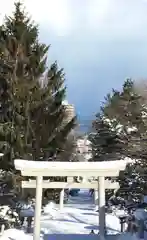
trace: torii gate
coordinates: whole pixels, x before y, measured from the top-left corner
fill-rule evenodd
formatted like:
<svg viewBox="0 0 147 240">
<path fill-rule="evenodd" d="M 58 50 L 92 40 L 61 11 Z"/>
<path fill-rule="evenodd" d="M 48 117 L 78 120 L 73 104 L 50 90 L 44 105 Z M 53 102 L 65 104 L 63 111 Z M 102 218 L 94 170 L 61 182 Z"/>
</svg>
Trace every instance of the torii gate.
<svg viewBox="0 0 147 240">
<path fill-rule="evenodd" d="M 90 188 L 94 189 L 96 193 L 95 194 L 95 203 L 97 202 L 98 196 L 98 185 L 97 181 L 93 181 L 91 182 L 87 181 L 81 182 L 74 182 L 74 178 L 72 177 L 67 177 L 67 182 L 52 182 L 49 180 L 44 180 L 42 184 L 42 188 L 45 189 L 54 189 L 54 188 L 58 189 L 62 189 L 60 193 L 60 203 L 59 201 L 60 210 L 62 210 L 64 205 L 64 189 L 72 188 L 72 189 L 76 188 L 75 189 L 79 188 L 86 189 L 90 189 Z M 32 189 L 36 188 L 36 180 L 31 180 L 27 181 L 22 181 L 21 184 L 22 190 L 25 189 Z M 107 179 L 105 181 L 105 189 L 112 189 L 116 190 L 119 189 L 119 183 L 117 182 L 113 182 Z"/>
<path fill-rule="evenodd" d="M 127 163 L 130 163 L 130 159 L 127 158 L 127 160 L 110 161 L 98 162 L 57 162 L 31 161 L 27 160 L 17 159 L 14 162 L 16 170 L 20 170 L 23 176 L 32 176 L 36 177 L 36 197 L 35 210 L 34 229 L 33 240 L 40 240 L 40 220 L 41 214 L 42 196 L 42 192 L 43 176 L 72 176 L 70 177 L 78 176 L 82 176 L 87 178 L 92 176 L 94 177 L 98 177 L 98 185 L 99 207 L 99 226 L 100 240 L 105 240 L 105 177 L 114 177 L 119 176 L 119 172 L 125 170 Z"/>
</svg>

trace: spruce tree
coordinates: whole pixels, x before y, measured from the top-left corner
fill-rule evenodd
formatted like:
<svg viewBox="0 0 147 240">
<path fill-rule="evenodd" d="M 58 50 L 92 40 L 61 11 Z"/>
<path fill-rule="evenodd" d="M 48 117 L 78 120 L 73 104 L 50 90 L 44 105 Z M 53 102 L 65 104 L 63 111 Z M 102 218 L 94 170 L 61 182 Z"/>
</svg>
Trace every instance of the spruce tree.
<svg viewBox="0 0 147 240">
<path fill-rule="evenodd" d="M 126 147 L 124 150 L 124 154 L 133 158 L 145 158 L 147 157 L 146 146 L 144 139 L 145 139 L 147 127 L 146 122 L 146 117 L 147 109 L 145 105 L 143 104 L 143 100 L 141 96 L 135 91 L 134 86 L 134 82 L 130 79 L 128 79 L 124 82 L 123 86 L 122 91 L 118 91 L 114 90 L 111 92 L 113 93 L 108 95 L 105 102 L 104 107 L 101 108 L 102 113 L 111 123 L 111 127 L 115 128 L 126 143 Z"/>
<path fill-rule="evenodd" d="M 127 191 L 125 192 L 135 194 L 136 192 L 141 193 L 144 188 L 144 185 L 146 181 L 147 171 L 147 167 L 146 163 L 147 157 L 147 146 L 146 142 L 147 136 L 147 109 L 143 99 L 134 88 L 134 83 L 131 79 L 127 79 L 124 83 L 121 92 L 113 89 L 112 93 L 108 94 L 102 107 L 100 114 L 101 118 L 107 122 L 107 125 L 103 124 L 99 124 L 94 139 L 95 143 L 92 147 L 97 146 L 95 150 L 98 154 L 102 151 L 103 158 L 110 160 L 117 159 L 115 160 L 124 159 L 124 157 L 129 157 L 135 160 L 135 162 L 126 168 L 125 174 L 120 176 L 120 183 L 122 192 Z M 113 141 L 112 133 L 113 132 L 115 138 L 119 142 Z M 98 120 L 96 117 L 95 123 L 96 125 Z M 101 144 L 106 141 L 105 145 Z M 107 154 L 111 152 L 111 156 Z M 99 160 L 100 158 L 96 159 Z"/>
<path fill-rule="evenodd" d="M 52 160 L 58 156 L 58 161 L 60 158 L 60 154 L 65 147 L 68 135 L 75 124 L 75 117 L 65 126 L 64 121 L 66 116 L 65 107 L 62 103 L 66 96 L 66 88 L 64 85 L 65 78 L 63 70 L 58 68 L 57 61 L 48 67 L 47 64 L 47 57 L 49 46 L 39 42 L 39 31 L 38 26 L 34 24 L 25 12 L 20 2 L 15 3 L 15 10 L 12 17 L 7 17 L 0 28 L 0 78 L 4 81 L 1 81 L 1 95 L 0 99 L 1 107 L 1 111 L 0 144 L 2 151 L 4 151 L 4 156 L 2 162 L 4 168 L 13 168 L 13 159 L 17 157 L 38 160 Z M 4 142 L 7 147 L 8 148 L 4 149 Z"/>
<path fill-rule="evenodd" d="M 89 138 L 92 144 L 92 154 L 93 156 L 92 161 L 108 161 L 117 160 L 121 158 L 123 154 L 123 152 L 124 144 L 119 135 L 116 131 L 116 129 L 112 128 L 108 121 L 98 115 L 97 115 L 96 119 L 93 123 L 93 134 L 90 134 Z"/>
</svg>

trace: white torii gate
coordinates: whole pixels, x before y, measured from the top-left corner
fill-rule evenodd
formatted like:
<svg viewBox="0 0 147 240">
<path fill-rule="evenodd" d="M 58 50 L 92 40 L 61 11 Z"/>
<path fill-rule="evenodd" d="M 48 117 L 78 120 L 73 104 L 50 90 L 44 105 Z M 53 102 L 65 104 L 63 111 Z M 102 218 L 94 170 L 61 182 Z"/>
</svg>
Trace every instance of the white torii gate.
<svg viewBox="0 0 147 240">
<path fill-rule="evenodd" d="M 44 180 L 42 184 L 42 188 L 45 189 L 54 189 L 54 188 L 58 189 L 62 189 L 60 193 L 60 202 L 59 207 L 60 205 L 60 210 L 63 208 L 64 204 L 64 189 L 70 188 L 75 189 L 73 188 L 91 189 L 89 188 L 95 189 L 96 193 L 98 192 L 98 183 L 97 181 L 91 182 L 86 181 L 82 182 L 74 182 L 74 181 L 73 177 L 68 177 L 67 180 L 67 182 L 52 182 L 49 180 Z M 36 180 L 31 180 L 27 181 L 22 181 L 21 184 L 22 189 L 28 188 L 26 189 L 32 188 L 36 188 Z M 104 188 L 107 189 L 119 189 L 119 183 L 117 182 L 113 182 L 109 180 L 105 180 L 105 184 Z M 98 194 L 96 195 L 95 196 L 95 203 L 98 198 Z"/>
<path fill-rule="evenodd" d="M 87 178 L 92 176 L 99 178 L 98 182 L 99 208 L 99 226 L 100 240 L 105 240 L 105 177 L 119 176 L 119 171 L 124 171 L 128 162 L 129 164 L 131 159 L 114 161 L 98 162 L 53 162 L 31 161 L 19 159 L 16 159 L 14 162 L 16 169 L 21 171 L 22 176 L 32 176 L 36 177 L 36 197 L 35 210 L 34 229 L 33 240 L 40 240 L 40 219 L 41 215 L 42 195 L 42 190 L 43 176 L 72 176 L 70 177 L 79 176 L 83 176 Z"/>
</svg>

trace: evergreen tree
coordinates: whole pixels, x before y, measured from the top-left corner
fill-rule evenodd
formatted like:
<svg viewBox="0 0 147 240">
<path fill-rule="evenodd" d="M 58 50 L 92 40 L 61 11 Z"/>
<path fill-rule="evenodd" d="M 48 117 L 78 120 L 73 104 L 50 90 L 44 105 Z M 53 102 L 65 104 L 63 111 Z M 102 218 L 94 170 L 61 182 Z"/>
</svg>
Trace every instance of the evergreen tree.
<svg viewBox="0 0 147 240">
<path fill-rule="evenodd" d="M 95 151 L 98 155 L 101 151 L 104 159 L 110 160 L 117 159 L 129 157 L 135 160 L 135 162 L 126 168 L 125 174 L 120 176 L 121 189 L 123 192 L 127 189 L 128 190 L 125 192 L 135 194 L 136 192 L 141 193 L 144 187 L 146 181 L 147 171 L 146 158 L 147 160 L 147 146 L 146 142 L 147 136 L 147 109 L 143 99 L 134 88 L 134 83 L 131 79 L 127 79 L 124 83 L 122 91 L 113 90 L 111 94 L 108 94 L 103 105 L 101 109 L 100 116 L 107 124 L 102 123 L 98 124 L 96 133 L 94 137 L 93 143 L 93 150 L 96 145 Z M 94 124 L 97 124 L 97 118 Z M 108 153 L 111 153 L 109 159 Z M 113 131 L 114 137 L 111 136 Z M 117 139 L 117 141 L 113 141 L 113 139 Z M 107 143 L 104 146 L 103 142 Z"/>
<path fill-rule="evenodd" d="M 0 144 L 1 148 L 0 151 L 4 151 L 4 156 L 1 165 L 4 168 L 13 168 L 13 159 L 17 157 L 38 160 L 52 160 L 56 156 L 60 160 L 60 154 L 65 147 L 67 140 L 67 136 L 75 124 L 75 117 L 65 126 L 64 121 L 66 116 L 65 107 L 62 103 L 66 96 L 66 89 L 64 85 L 65 75 L 64 77 L 63 69 L 58 68 L 57 61 L 48 68 L 46 61 L 49 47 L 39 42 L 38 36 L 39 32 L 38 26 L 33 23 L 22 8 L 23 7 L 20 2 L 15 3 L 15 11 L 12 17 L 6 17 L 5 21 L 0 28 L 0 64 L 1 92 L 0 102 L 1 106 Z M 6 144 L 7 148 L 3 149 Z"/>
<path fill-rule="evenodd" d="M 93 123 L 93 125 L 94 133 L 89 135 L 89 138 L 92 144 L 92 154 L 93 156 L 92 161 L 102 161 L 117 160 L 121 158 L 123 154 L 123 152 L 124 144 L 116 130 L 112 128 L 108 122 L 103 118 L 98 115 L 97 115 L 96 119 Z"/>
<path fill-rule="evenodd" d="M 146 105 L 143 104 L 143 100 L 141 96 L 137 94 L 134 88 L 134 83 L 131 79 L 127 79 L 124 83 L 122 91 L 118 92 L 120 91 L 113 90 L 112 94 L 108 95 L 105 102 L 104 107 L 101 108 L 102 114 L 110 121 L 111 125 L 111 127 L 116 129 L 123 140 L 126 144 L 126 146 L 124 150 L 124 155 L 134 158 L 145 158 L 147 157 L 146 146 L 144 139 L 146 139 L 146 133 L 147 129 L 146 120 L 147 120 L 146 116 L 147 110 Z"/>
</svg>

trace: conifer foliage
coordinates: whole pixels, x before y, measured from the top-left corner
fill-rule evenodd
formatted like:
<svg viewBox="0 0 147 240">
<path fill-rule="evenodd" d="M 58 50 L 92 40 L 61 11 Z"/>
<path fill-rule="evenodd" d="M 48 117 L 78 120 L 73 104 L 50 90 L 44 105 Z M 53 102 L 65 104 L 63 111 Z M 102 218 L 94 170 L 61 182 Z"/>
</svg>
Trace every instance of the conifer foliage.
<svg viewBox="0 0 147 240">
<path fill-rule="evenodd" d="M 124 83 L 122 91 L 118 91 L 113 89 L 111 94 L 108 94 L 101 108 L 101 110 L 94 121 L 94 128 L 96 132 L 100 138 L 102 143 L 106 139 L 107 139 L 106 143 L 105 154 L 109 151 L 109 146 L 113 146 L 112 152 L 117 153 L 119 148 L 120 156 L 124 157 L 125 156 L 137 158 L 142 157 L 142 158 L 147 157 L 146 146 L 145 140 L 147 136 L 146 137 L 147 125 L 147 109 L 143 99 L 140 95 L 135 92 L 134 83 L 131 79 L 127 79 Z M 99 146 L 96 150 L 99 151 Z M 95 134 L 96 139 L 97 134 Z M 113 142 L 114 138 L 116 140 Z"/>
<path fill-rule="evenodd" d="M 144 188 L 146 182 L 147 176 L 147 114 L 147 107 L 146 102 L 144 98 L 134 86 L 134 81 L 127 79 L 122 86 L 122 90 L 118 91 L 113 89 L 111 93 L 107 95 L 99 113 L 94 121 L 94 132 L 95 133 L 91 134 L 92 147 L 95 161 L 108 160 L 106 161 L 124 159 L 126 156 L 134 160 L 133 164 L 127 167 L 124 175 L 121 175 L 120 180 L 121 188 L 124 192 L 124 186 L 127 187 L 127 192 L 131 193 L 142 192 Z"/>
<path fill-rule="evenodd" d="M 97 116 L 97 119 L 93 122 L 93 126 L 94 132 L 92 135 L 91 133 L 89 138 L 92 143 L 92 152 L 93 158 L 90 160 L 98 161 L 102 161 L 117 160 L 121 158 L 123 150 L 123 142 L 120 137 L 117 133 L 115 129 L 112 129 L 111 125 L 103 118 L 99 116 Z"/>
<path fill-rule="evenodd" d="M 53 159 L 53 156 L 59 156 L 66 143 L 68 134 L 75 125 L 75 117 L 65 126 L 64 121 L 66 116 L 65 107 L 62 103 L 66 96 L 66 89 L 64 84 L 65 78 L 63 70 L 58 68 L 57 62 L 54 62 L 51 66 L 47 67 L 47 57 L 49 46 L 39 42 L 39 28 L 34 23 L 25 11 L 21 3 L 18 1 L 15 5 L 15 10 L 12 17 L 6 17 L 4 22 L 0 27 L 0 151 L 4 153 L 4 157 L 1 161 L 1 167 L 8 169 L 13 168 L 13 158 L 24 158 L 36 160 L 46 160 Z"/>
</svg>

